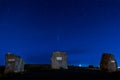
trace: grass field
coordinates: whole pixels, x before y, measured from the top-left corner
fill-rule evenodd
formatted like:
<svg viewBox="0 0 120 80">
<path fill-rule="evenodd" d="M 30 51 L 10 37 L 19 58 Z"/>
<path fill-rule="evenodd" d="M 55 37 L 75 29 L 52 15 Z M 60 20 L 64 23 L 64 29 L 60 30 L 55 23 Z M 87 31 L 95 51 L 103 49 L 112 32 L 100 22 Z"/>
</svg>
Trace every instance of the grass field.
<svg viewBox="0 0 120 80">
<path fill-rule="evenodd" d="M 23 73 L 12 74 L 8 74 L 4 75 L 6 74 L 1 75 L 0 79 L 9 80 L 25 80 L 23 79 L 28 80 L 36 80 L 34 79 L 38 80 L 42 79 L 43 80 L 47 80 L 45 79 L 49 80 L 53 79 L 54 80 L 116 80 L 120 79 L 120 72 L 116 72 L 112 73 L 103 72 L 91 70 L 41 70 L 37 71 L 31 71 Z"/>
<path fill-rule="evenodd" d="M 64 69 L 58 70 L 52 70 L 50 67 L 50 65 L 28 65 L 26 66 L 25 67 L 25 72 L 21 73 L 5 74 L 3 73 L 5 68 L 4 66 L 0 67 L 0 80 L 120 80 L 120 71 L 114 72 L 113 73 L 105 72 L 100 71 L 99 68 L 82 68 L 71 66 L 70 65 L 69 69 L 65 70 Z"/>
</svg>

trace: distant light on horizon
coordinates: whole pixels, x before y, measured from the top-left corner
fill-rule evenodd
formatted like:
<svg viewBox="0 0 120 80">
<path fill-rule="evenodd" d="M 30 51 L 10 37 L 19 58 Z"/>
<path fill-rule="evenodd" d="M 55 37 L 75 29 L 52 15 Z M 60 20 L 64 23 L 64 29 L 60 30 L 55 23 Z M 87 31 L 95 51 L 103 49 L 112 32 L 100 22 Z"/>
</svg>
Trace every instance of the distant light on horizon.
<svg viewBox="0 0 120 80">
<path fill-rule="evenodd" d="M 120 68 L 120 66 L 117 67 Z"/>
<path fill-rule="evenodd" d="M 88 65 L 84 64 L 80 64 L 77 66 L 82 67 L 88 67 Z"/>
<path fill-rule="evenodd" d="M 82 67 L 82 65 L 80 64 L 77 66 Z"/>
</svg>

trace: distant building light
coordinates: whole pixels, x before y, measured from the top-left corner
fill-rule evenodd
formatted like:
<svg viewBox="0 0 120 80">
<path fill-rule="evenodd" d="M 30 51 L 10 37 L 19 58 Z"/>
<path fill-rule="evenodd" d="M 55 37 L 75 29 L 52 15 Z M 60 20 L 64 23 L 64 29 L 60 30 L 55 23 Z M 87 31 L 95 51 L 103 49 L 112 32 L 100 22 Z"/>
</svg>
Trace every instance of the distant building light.
<svg viewBox="0 0 120 80">
<path fill-rule="evenodd" d="M 120 68 L 120 66 L 117 67 Z"/>
<path fill-rule="evenodd" d="M 80 64 L 77 66 L 82 67 L 82 65 Z"/>
</svg>

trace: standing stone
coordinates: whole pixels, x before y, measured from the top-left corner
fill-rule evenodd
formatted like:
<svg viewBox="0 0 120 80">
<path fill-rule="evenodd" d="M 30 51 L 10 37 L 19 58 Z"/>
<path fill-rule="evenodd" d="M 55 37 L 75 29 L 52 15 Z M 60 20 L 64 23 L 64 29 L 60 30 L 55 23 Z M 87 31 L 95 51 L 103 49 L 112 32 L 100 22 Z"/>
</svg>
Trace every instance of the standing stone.
<svg viewBox="0 0 120 80">
<path fill-rule="evenodd" d="M 7 53 L 6 56 L 5 63 L 6 61 L 5 66 L 5 73 L 12 73 L 23 72 L 24 70 L 24 62 L 22 58 L 21 57 L 11 53 Z"/>
<path fill-rule="evenodd" d="M 103 53 L 102 58 L 100 63 L 100 67 L 101 71 L 104 71 L 113 72 L 117 70 L 117 63 L 115 59 L 114 55 L 106 53 Z"/>
<path fill-rule="evenodd" d="M 53 52 L 53 54 L 51 60 L 51 65 L 52 69 L 62 69 L 60 68 L 64 69 L 68 69 L 67 64 L 67 54 L 64 52 Z"/>
</svg>

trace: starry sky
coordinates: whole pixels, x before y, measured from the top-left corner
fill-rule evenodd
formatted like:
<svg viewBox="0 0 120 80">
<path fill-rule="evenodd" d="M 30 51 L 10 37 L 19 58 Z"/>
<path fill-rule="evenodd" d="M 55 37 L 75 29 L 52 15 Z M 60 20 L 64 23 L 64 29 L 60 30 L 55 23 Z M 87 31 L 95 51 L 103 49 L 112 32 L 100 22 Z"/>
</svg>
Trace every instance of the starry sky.
<svg viewBox="0 0 120 80">
<path fill-rule="evenodd" d="M 112 53 L 115 57 L 117 61 L 118 65 L 120 65 L 120 1 L 118 0 L 0 0 L 0 64 L 3 65 L 5 60 L 4 59 L 6 53 L 8 52 L 12 52 L 20 56 L 24 59 L 26 63 L 43 64 L 49 64 L 50 62 L 50 58 L 52 54 L 52 52 L 57 51 L 62 51 L 67 52 L 68 56 L 68 64 L 71 65 L 87 65 L 91 64 L 95 66 L 99 66 L 100 60 L 103 52 Z"/>
</svg>

